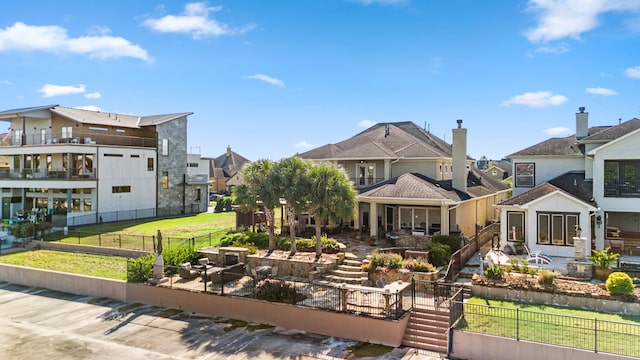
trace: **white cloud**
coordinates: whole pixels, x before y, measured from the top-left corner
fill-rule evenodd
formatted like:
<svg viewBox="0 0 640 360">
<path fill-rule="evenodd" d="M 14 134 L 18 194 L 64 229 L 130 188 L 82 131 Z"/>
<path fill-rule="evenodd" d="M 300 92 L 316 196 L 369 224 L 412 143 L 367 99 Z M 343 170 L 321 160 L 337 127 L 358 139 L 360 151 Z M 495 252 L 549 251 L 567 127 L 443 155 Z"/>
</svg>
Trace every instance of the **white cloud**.
<svg viewBox="0 0 640 360">
<path fill-rule="evenodd" d="M 566 102 L 568 98 L 562 95 L 555 95 L 548 91 L 540 91 L 536 92 L 529 92 L 511 97 L 510 99 L 502 102 L 501 106 L 509 106 L 513 104 L 518 105 L 523 105 L 531 107 L 537 107 L 556 106 Z"/>
<path fill-rule="evenodd" d="M 96 106 L 92 105 L 89 105 L 85 106 L 78 106 L 74 108 L 78 109 L 94 111 L 102 111 L 102 109 Z"/>
<path fill-rule="evenodd" d="M 265 75 L 261 74 L 254 74 L 256 75 L 248 76 L 248 78 L 253 79 L 260 80 L 276 86 L 282 88 L 286 87 L 285 86 L 284 82 L 282 80 Z"/>
<path fill-rule="evenodd" d="M 143 22 L 143 25 L 160 32 L 167 33 L 179 33 L 190 34 L 193 39 L 200 39 L 213 36 L 214 37 L 226 35 L 242 34 L 252 29 L 256 26 L 252 24 L 237 28 L 232 28 L 227 25 L 209 17 L 209 13 L 220 11 L 222 7 L 209 7 L 207 2 L 196 2 L 186 4 L 182 15 L 166 15 L 162 17 L 153 19 L 148 19 Z"/>
<path fill-rule="evenodd" d="M 544 42 L 556 40 L 568 37 L 576 39 L 579 39 L 581 34 L 596 28 L 599 24 L 599 16 L 605 13 L 616 11 L 627 11 L 640 9 L 640 0 L 614 0 L 610 1 L 604 0 L 589 1 L 579 0 L 529 0 L 528 6 L 527 10 L 536 13 L 538 22 L 536 27 L 526 32 L 525 35 L 530 42 Z"/>
<path fill-rule="evenodd" d="M 10 86 L 14 84 L 11 81 L 7 80 L 3 80 L 2 83 L 4 85 L 6 85 Z"/>
<path fill-rule="evenodd" d="M 54 53 L 70 53 L 86 55 L 90 58 L 107 59 L 113 58 L 128 57 L 136 58 L 145 61 L 151 61 L 146 50 L 121 37 L 101 35 L 92 35 L 70 38 L 64 28 L 55 25 L 49 26 L 32 26 L 17 22 L 11 26 L 0 31 L 0 52 L 17 51 L 40 51 Z M 102 32 L 106 31 L 103 27 Z"/>
<path fill-rule="evenodd" d="M 358 122 L 358 126 L 364 128 L 369 128 L 375 125 L 376 123 L 370 120 L 362 120 Z"/>
<path fill-rule="evenodd" d="M 302 140 L 303 141 L 300 141 L 293 145 L 295 146 L 293 147 L 306 149 L 314 147 L 315 146 L 311 144 L 306 141 Z"/>
<path fill-rule="evenodd" d="M 639 66 L 627 68 L 625 71 L 626 76 L 633 78 L 640 79 L 640 64 Z"/>
<path fill-rule="evenodd" d="M 539 47 L 534 51 L 538 53 L 551 54 L 560 54 L 565 53 L 569 51 L 569 47 L 565 44 L 558 44 L 560 45 L 550 46 L 543 46 Z"/>
<path fill-rule="evenodd" d="M 95 92 L 93 93 L 89 93 L 85 94 L 85 98 L 90 99 L 97 99 L 101 98 L 101 94 L 99 92 Z"/>
<path fill-rule="evenodd" d="M 611 89 L 605 88 L 586 88 L 585 91 L 590 94 L 608 96 L 617 95 L 617 92 Z"/>
<path fill-rule="evenodd" d="M 44 98 L 67 95 L 78 93 L 82 93 L 85 92 L 85 85 L 80 84 L 76 86 L 68 86 L 60 85 L 46 84 L 39 89 L 37 91 L 42 93 Z"/>
<path fill-rule="evenodd" d="M 563 136 L 572 134 L 572 130 L 568 128 L 564 127 L 552 127 L 554 128 L 545 129 L 544 132 L 545 133 L 552 136 L 558 136 L 563 135 Z"/>
</svg>

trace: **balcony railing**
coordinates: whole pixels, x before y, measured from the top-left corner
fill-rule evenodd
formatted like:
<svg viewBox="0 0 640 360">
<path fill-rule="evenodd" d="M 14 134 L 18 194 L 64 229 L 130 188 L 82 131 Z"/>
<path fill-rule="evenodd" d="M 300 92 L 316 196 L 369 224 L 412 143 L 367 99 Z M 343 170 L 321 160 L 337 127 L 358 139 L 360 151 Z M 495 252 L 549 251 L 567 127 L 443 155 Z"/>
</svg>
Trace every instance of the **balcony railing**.
<svg viewBox="0 0 640 360">
<path fill-rule="evenodd" d="M 75 131 L 70 137 L 59 134 L 45 133 L 47 134 L 25 134 L 24 137 L 17 138 L 12 136 L 4 141 L 0 142 L 0 146 L 40 145 L 59 144 L 111 145 L 120 146 L 157 147 L 157 142 L 155 138 L 122 135 L 114 134 L 84 133 Z"/>
<path fill-rule="evenodd" d="M 188 184 L 207 184 L 209 180 L 208 174 L 185 174 L 185 183 Z"/>
<path fill-rule="evenodd" d="M 629 180 L 618 179 L 614 180 L 605 180 L 604 185 L 604 197 L 614 197 L 635 198 L 640 197 L 640 180 L 637 179 L 633 180 Z"/>
<path fill-rule="evenodd" d="M 367 187 L 376 184 L 385 180 L 384 178 L 370 178 L 366 177 L 368 178 L 351 178 L 349 179 L 354 185 L 356 189 Z"/>
<path fill-rule="evenodd" d="M 32 169 L 24 169 L 16 171 L 10 170 L 0 170 L 0 180 L 87 180 L 96 179 L 96 169 L 74 168 L 67 170 L 61 168 L 59 169 L 55 169 L 39 171 Z"/>
</svg>

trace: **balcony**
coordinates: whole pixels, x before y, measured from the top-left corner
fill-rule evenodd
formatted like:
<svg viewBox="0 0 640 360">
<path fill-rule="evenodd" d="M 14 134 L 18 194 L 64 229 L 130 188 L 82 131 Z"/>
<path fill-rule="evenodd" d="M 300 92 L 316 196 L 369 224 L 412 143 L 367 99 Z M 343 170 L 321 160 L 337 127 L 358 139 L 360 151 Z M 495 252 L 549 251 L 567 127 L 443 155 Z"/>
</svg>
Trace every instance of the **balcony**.
<svg viewBox="0 0 640 360">
<path fill-rule="evenodd" d="M 605 180 L 604 185 L 604 196 L 607 197 L 634 198 L 640 198 L 640 180 L 636 179 L 632 180 L 614 179 L 616 180 Z"/>
<path fill-rule="evenodd" d="M 185 176 L 184 180 L 185 184 L 190 184 L 194 185 L 199 184 L 208 184 L 209 180 L 208 174 L 185 174 Z"/>
<path fill-rule="evenodd" d="M 26 134 L 22 137 L 18 138 L 14 136 L 5 139 L 0 143 L 0 147 L 19 146 L 69 144 L 98 145 L 106 145 L 134 147 L 148 147 L 157 148 L 157 141 L 155 137 L 145 137 L 121 135 L 110 133 L 101 134 L 94 132 L 81 132 L 75 131 L 71 137 L 64 136 L 61 134 L 54 134 L 50 133 L 42 134 Z"/>
<path fill-rule="evenodd" d="M 46 171 L 36 171 L 32 169 L 25 169 L 16 171 L 10 170 L 0 170 L 0 180 L 77 180 L 96 180 L 96 169 L 75 168 L 70 170 L 60 169 L 53 169 Z"/>
<path fill-rule="evenodd" d="M 356 189 L 361 189 L 376 184 L 386 180 L 383 178 L 350 178 L 349 181 L 351 181 Z"/>
</svg>

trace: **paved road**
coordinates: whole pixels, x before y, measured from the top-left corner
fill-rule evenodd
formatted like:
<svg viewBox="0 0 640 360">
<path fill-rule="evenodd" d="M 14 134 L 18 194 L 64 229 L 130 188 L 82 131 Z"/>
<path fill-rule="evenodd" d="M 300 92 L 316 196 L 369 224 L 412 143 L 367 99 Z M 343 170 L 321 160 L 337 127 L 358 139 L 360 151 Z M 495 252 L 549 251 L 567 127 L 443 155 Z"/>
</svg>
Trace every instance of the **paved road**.
<svg viewBox="0 0 640 360">
<path fill-rule="evenodd" d="M 0 283 L 0 359 L 96 359 L 101 360 L 128 359 L 226 359 L 230 360 L 249 359 L 337 359 L 350 358 L 347 348 L 356 342 L 270 327 L 264 328 L 241 325 L 236 326 L 228 319 L 139 304 L 128 303 L 105 298 L 97 298 L 70 294 L 37 288 L 30 288 L 7 283 Z M 378 359 L 426 360 L 439 358 L 407 348 L 397 348 Z"/>
</svg>

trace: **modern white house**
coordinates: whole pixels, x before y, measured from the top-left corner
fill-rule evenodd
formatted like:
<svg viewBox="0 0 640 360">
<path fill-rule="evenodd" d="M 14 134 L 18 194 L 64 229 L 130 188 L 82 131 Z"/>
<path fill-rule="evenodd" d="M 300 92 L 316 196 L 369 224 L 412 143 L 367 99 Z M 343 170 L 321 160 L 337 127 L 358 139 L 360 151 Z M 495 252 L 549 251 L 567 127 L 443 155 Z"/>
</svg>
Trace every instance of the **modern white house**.
<svg viewBox="0 0 640 360">
<path fill-rule="evenodd" d="M 93 111 L 62 107 L 57 104 L 1 111 L 0 120 L 7 124 L 8 132 L 4 134 L 0 146 L 0 197 L 2 201 L 2 218 L 12 220 L 50 221 L 55 226 L 69 226 L 139 218 L 205 212 L 207 208 L 208 168 L 194 170 L 189 165 L 187 150 L 187 118 L 192 112 L 146 116 L 136 116 L 99 111 Z"/>
<path fill-rule="evenodd" d="M 501 212 L 501 242 L 503 246 L 514 241 L 522 241 L 531 247 L 553 256 L 573 257 L 575 251 L 573 242 L 578 226 L 582 237 L 586 238 L 585 253 L 590 254 L 592 248 L 599 249 L 615 244 L 619 253 L 631 253 L 640 250 L 637 246 L 640 239 L 640 153 L 637 148 L 640 141 L 640 120 L 635 118 L 612 126 L 588 127 L 588 114 L 582 106 L 576 116 L 576 134 L 565 137 L 549 139 L 509 155 L 513 165 L 513 197 L 497 205 Z"/>
<path fill-rule="evenodd" d="M 471 236 L 480 228 L 500 218 L 498 212 L 493 206 L 507 198 L 510 189 L 473 166 L 474 160 L 467 156 L 467 129 L 462 127 L 462 120 L 458 120 L 457 127 L 453 129 L 453 144 L 449 144 L 427 130 L 411 122 L 379 123 L 350 138 L 335 144 L 329 144 L 297 155 L 302 158 L 317 162 L 329 162 L 344 170 L 357 189 L 358 212 L 357 217 L 351 226 L 375 237 L 390 231 L 401 234 L 418 235 L 447 234 L 458 232 Z"/>
</svg>

